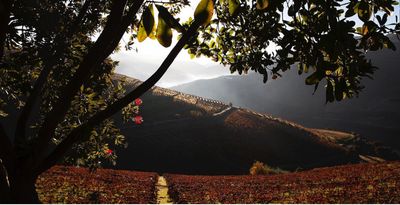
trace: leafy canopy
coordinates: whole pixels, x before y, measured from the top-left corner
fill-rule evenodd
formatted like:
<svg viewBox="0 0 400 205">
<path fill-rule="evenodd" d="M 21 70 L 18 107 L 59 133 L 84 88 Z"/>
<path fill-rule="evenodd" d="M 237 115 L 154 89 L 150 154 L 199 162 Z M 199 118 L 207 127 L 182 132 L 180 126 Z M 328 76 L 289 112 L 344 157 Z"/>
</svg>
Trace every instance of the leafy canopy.
<svg viewBox="0 0 400 205">
<path fill-rule="evenodd" d="M 13 121 L 21 118 L 21 112 L 28 101 L 28 96 L 32 95 L 33 88 L 46 68 L 51 71 L 46 78 L 46 82 L 40 92 L 40 98 L 33 107 L 33 111 L 25 131 L 18 133 L 22 129 L 10 132 L 15 143 L 17 157 L 26 158 L 37 145 L 38 131 L 42 126 L 47 115 L 54 109 L 58 100 L 64 95 L 63 90 L 77 70 L 95 43 L 95 35 L 103 29 L 112 5 L 110 0 L 95 1 L 16 1 L 11 4 L 11 16 L 5 43 L 5 52 L 0 61 L 0 98 L 0 106 L 1 124 L 7 118 Z M 106 57 L 85 82 L 81 85 L 73 98 L 68 110 L 61 123 L 58 124 L 50 143 L 52 147 L 59 145 L 71 131 L 83 124 L 95 114 L 112 104 L 125 95 L 124 80 L 114 81 L 112 77 L 115 67 L 118 63 Z M 124 138 L 112 119 L 106 119 L 92 129 L 81 133 L 83 139 L 86 135 L 89 139 L 73 146 L 72 150 L 63 161 L 67 163 L 91 167 L 98 167 L 101 161 L 115 162 L 117 153 L 107 151 L 127 146 Z M 139 106 L 132 102 L 123 111 L 123 116 L 126 122 L 135 125 L 135 117 L 139 115 Z M 178 8 L 182 4 L 178 4 L 172 8 Z"/>
<path fill-rule="evenodd" d="M 357 96 L 363 87 L 360 81 L 362 77 L 371 77 L 376 68 L 365 57 L 366 52 L 387 48 L 395 50 L 396 48 L 386 34 L 400 34 L 400 25 L 397 20 L 389 23 L 388 18 L 393 15 L 394 9 L 398 2 L 391 0 L 353 0 L 349 1 L 339 0 L 322 1 L 314 0 L 298 0 L 294 1 L 286 0 L 258 0 L 254 1 L 242 0 L 201 0 L 194 13 L 195 18 L 206 21 L 196 40 L 185 48 L 193 57 L 206 56 L 225 65 L 229 65 L 232 73 L 237 71 L 241 74 L 253 70 L 263 75 L 266 83 L 269 74 L 274 79 L 281 77 L 283 72 L 289 69 L 291 65 L 297 64 L 299 74 L 308 73 L 305 83 L 307 85 L 313 85 L 316 90 L 320 84 L 325 84 L 326 90 L 326 101 L 331 102 Z M 268 52 L 268 47 L 276 47 L 276 52 Z M 190 25 L 190 20 L 184 25 Z"/>
</svg>

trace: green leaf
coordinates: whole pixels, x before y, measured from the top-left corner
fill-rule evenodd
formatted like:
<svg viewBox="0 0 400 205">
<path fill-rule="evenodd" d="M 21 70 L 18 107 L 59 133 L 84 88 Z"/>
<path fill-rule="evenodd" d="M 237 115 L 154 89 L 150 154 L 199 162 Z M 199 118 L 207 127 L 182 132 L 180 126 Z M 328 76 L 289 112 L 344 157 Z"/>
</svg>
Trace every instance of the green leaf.
<svg viewBox="0 0 400 205">
<path fill-rule="evenodd" d="M 313 85 L 319 83 L 320 81 L 323 77 L 320 72 L 317 72 L 317 71 L 311 74 L 311 75 L 307 77 L 305 81 L 306 85 Z"/>
<path fill-rule="evenodd" d="M 376 19 L 377 19 L 380 25 L 382 25 L 381 21 L 382 22 L 381 16 L 377 15 L 376 14 Z"/>
<path fill-rule="evenodd" d="M 268 79 L 268 75 L 269 74 L 265 73 L 263 75 L 263 83 L 266 83 Z"/>
<path fill-rule="evenodd" d="M 158 42 L 163 46 L 165 47 L 169 47 L 171 45 L 172 39 L 172 31 L 171 27 L 167 24 L 160 14 L 159 13 L 158 18 L 157 34 L 156 34 Z"/>
<path fill-rule="evenodd" d="M 345 17 L 350 17 L 354 15 L 355 15 L 355 9 L 356 5 L 358 8 L 358 3 L 357 3 L 354 1 L 350 1 L 349 5 L 347 6 L 347 10 L 345 14 Z"/>
<path fill-rule="evenodd" d="M 314 87 L 313 94 L 313 96 L 316 92 L 318 88 L 319 84 L 320 83 L 316 83 Z"/>
<path fill-rule="evenodd" d="M 362 33 L 360 34 L 364 35 L 368 34 L 368 26 L 364 24 L 361 28 L 361 29 L 359 33 Z"/>
<path fill-rule="evenodd" d="M 236 67 L 233 65 L 231 65 L 230 68 L 230 73 L 232 74 L 236 71 Z"/>
<path fill-rule="evenodd" d="M 345 14 L 345 17 L 350 17 L 354 15 L 355 15 L 354 10 L 355 9 L 348 9 Z"/>
<path fill-rule="evenodd" d="M 291 16 L 295 16 L 296 13 L 300 10 L 301 6 L 302 5 L 298 2 L 300 1 L 294 1 L 294 4 L 290 6 L 289 5 L 288 11 L 288 15 Z"/>
<path fill-rule="evenodd" d="M 169 26 L 179 32 L 182 33 L 186 30 L 184 28 L 179 22 L 179 21 L 174 18 L 166 8 L 160 5 L 156 5 L 157 10 L 159 11 L 159 15 L 163 16 L 162 17 Z"/>
<path fill-rule="evenodd" d="M 262 10 L 266 9 L 267 8 L 269 4 L 269 0 L 257 0 L 256 7 L 257 9 Z"/>
<path fill-rule="evenodd" d="M 333 86 L 330 80 L 327 80 L 326 95 L 326 103 L 329 102 L 333 102 L 334 100 L 334 95 Z"/>
<path fill-rule="evenodd" d="M 238 4 L 237 0 L 229 0 L 229 12 L 231 16 L 235 16 L 239 11 L 239 2 Z"/>
<path fill-rule="evenodd" d="M 385 38 L 383 38 L 383 45 L 385 48 L 392 49 L 394 52 L 396 49 L 396 48 L 392 41 L 387 37 L 385 35 Z"/>
<path fill-rule="evenodd" d="M 387 21 L 388 14 L 386 13 L 385 13 L 382 19 L 382 25 L 384 25 Z"/>
<path fill-rule="evenodd" d="M 372 7 L 368 2 L 362 1 L 361 1 L 356 9 L 359 19 L 365 22 L 366 22 L 371 18 L 372 12 Z"/>
<path fill-rule="evenodd" d="M 303 71 L 306 73 L 308 73 L 309 68 L 308 68 L 307 64 L 303 64 Z"/>
<path fill-rule="evenodd" d="M 194 16 L 195 20 L 200 22 L 201 24 L 205 26 L 209 24 L 213 15 L 214 7 L 214 5 L 213 0 L 201 0 L 197 6 L 195 12 L 194 11 Z"/>
<path fill-rule="evenodd" d="M 142 15 L 143 21 L 143 25 L 145 30 L 148 37 L 153 38 L 154 38 L 154 32 L 156 28 L 154 17 L 154 13 L 153 6 L 151 3 L 145 10 Z"/>
<path fill-rule="evenodd" d="M 0 117 L 6 117 L 9 115 L 7 113 L 1 110 L 0 111 Z"/>
<path fill-rule="evenodd" d="M 300 63 L 297 64 L 298 70 L 298 74 L 301 75 L 303 73 L 302 64 Z"/>
<path fill-rule="evenodd" d="M 143 42 L 147 37 L 147 34 L 144 27 L 143 22 L 143 18 L 140 22 L 139 29 L 138 28 L 137 38 L 139 42 Z"/>
<path fill-rule="evenodd" d="M 364 23 L 362 27 L 360 28 L 362 29 L 357 28 L 357 32 L 358 32 L 363 35 L 367 35 L 368 33 L 372 33 L 376 31 L 378 26 L 372 21 L 367 21 L 369 22 Z"/>
<path fill-rule="evenodd" d="M 338 80 L 335 80 L 335 90 L 334 88 L 335 97 L 337 101 L 341 101 L 342 100 L 344 96 L 344 92 L 343 92 L 345 87 L 343 87 L 343 84 L 344 80 L 342 79 Z"/>
</svg>

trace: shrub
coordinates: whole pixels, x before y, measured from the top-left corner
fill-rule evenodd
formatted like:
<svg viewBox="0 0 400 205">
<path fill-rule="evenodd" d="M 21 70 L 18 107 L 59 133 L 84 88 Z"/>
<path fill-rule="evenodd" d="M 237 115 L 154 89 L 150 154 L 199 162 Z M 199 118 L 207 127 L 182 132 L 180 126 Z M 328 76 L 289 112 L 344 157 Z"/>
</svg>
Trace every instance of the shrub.
<svg viewBox="0 0 400 205">
<path fill-rule="evenodd" d="M 275 174 L 286 173 L 286 171 L 282 170 L 279 168 L 273 168 L 259 161 L 255 161 L 257 162 L 254 162 L 249 171 L 250 171 L 250 175 L 270 175 Z"/>
</svg>

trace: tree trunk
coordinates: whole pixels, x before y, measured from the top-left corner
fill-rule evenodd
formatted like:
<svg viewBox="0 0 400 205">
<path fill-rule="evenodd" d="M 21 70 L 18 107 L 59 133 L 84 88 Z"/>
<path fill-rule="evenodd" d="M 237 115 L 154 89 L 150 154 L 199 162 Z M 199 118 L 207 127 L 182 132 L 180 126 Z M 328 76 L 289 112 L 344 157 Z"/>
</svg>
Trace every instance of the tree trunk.
<svg viewBox="0 0 400 205">
<path fill-rule="evenodd" d="M 36 204 L 40 203 L 36 189 L 35 184 L 37 177 L 30 172 L 23 169 L 17 169 L 12 173 L 10 173 L 10 170 L 7 170 L 0 159 L 0 203 L 26 204 L 30 204 L 34 203 Z"/>
<path fill-rule="evenodd" d="M 5 168 L 2 163 L 2 161 L 0 158 L 0 204 L 11 203 L 10 193 L 10 189 L 9 185 L 7 172 Z"/>
<path fill-rule="evenodd" d="M 11 203 L 24 204 L 30 204 L 34 203 L 36 204 L 40 203 L 37 192 L 36 191 L 35 183 L 36 181 L 36 177 L 32 177 L 28 175 L 24 174 L 20 175 L 15 175 L 17 176 L 12 178 L 15 180 L 11 180 L 10 183 L 11 189 L 10 193 L 11 199 Z"/>
</svg>

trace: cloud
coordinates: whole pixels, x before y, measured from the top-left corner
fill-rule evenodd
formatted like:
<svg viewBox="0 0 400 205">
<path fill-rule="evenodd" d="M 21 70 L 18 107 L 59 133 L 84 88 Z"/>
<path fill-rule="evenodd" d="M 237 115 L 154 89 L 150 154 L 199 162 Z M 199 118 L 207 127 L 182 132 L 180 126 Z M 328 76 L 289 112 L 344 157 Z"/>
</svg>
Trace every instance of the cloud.
<svg viewBox="0 0 400 205">
<path fill-rule="evenodd" d="M 230 72 L 228 68 L 213 62 L 203 62 L 209 60 L 204 58 L 189 60 L 185 59 L 185 55 L 181 54 L 176 59 L 166 73 L 156 85 L 163 87 L 170 87 L 185 83 L 186 83 L 201 79 L 208 79 L 230 74 Z M 116 72 L 122 74 L 144 81 L 151 76 L 156 71 L 163 60 L 161 55 L 154 50 L 152 56 L 148 50 L 147 50 L 141 53 L 137 53 L 133 51 L 122 51 L 112 56 L 113 59 L 119 61 L 119 65 L 117 67 Z"/>
</svg>

